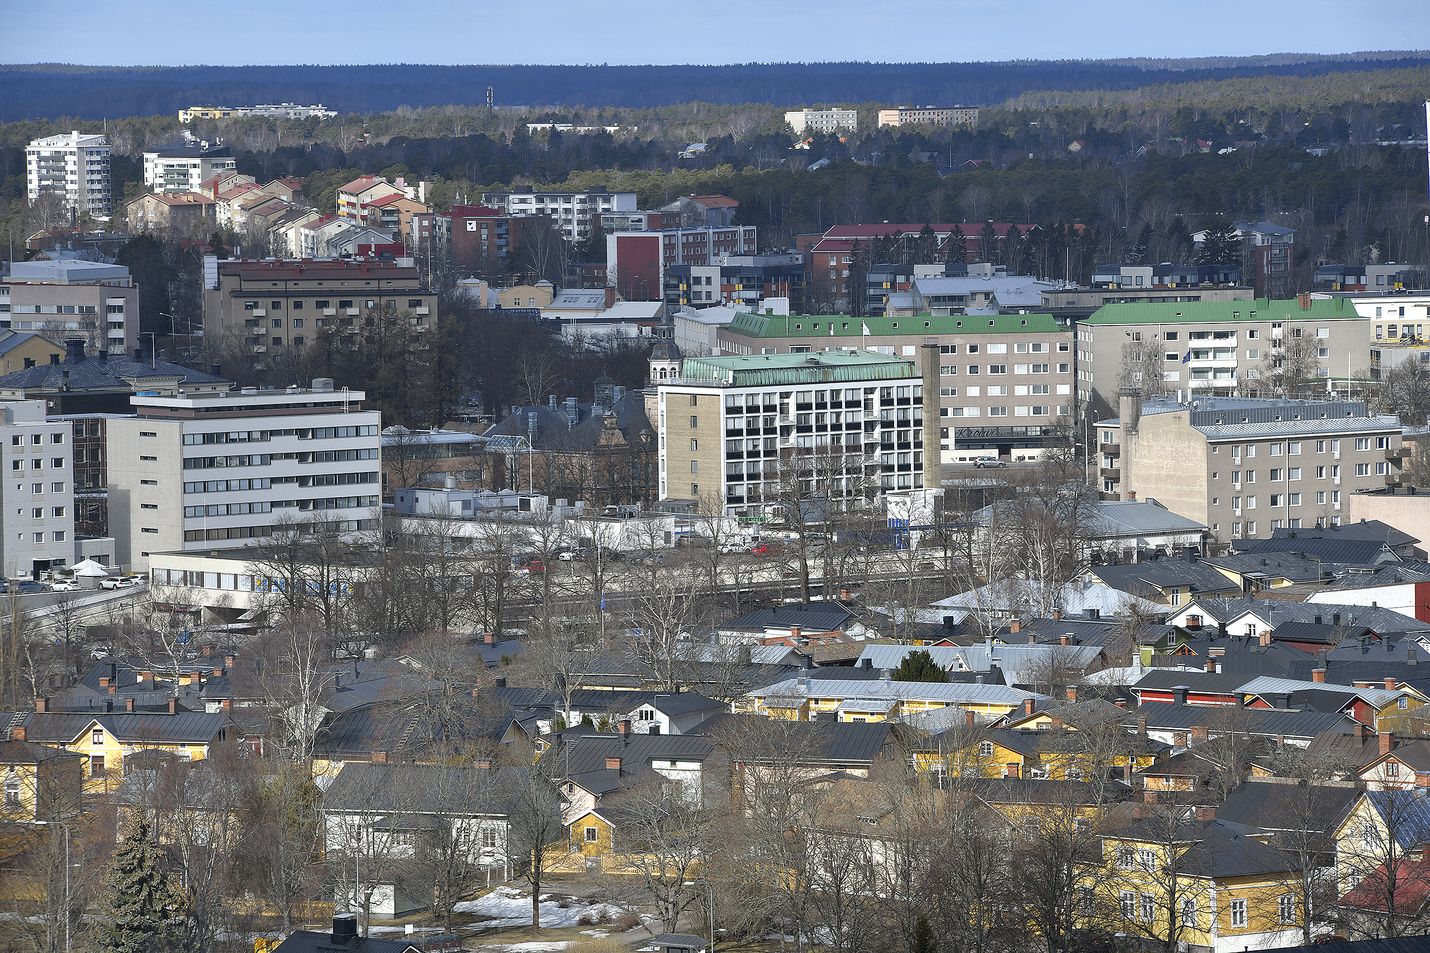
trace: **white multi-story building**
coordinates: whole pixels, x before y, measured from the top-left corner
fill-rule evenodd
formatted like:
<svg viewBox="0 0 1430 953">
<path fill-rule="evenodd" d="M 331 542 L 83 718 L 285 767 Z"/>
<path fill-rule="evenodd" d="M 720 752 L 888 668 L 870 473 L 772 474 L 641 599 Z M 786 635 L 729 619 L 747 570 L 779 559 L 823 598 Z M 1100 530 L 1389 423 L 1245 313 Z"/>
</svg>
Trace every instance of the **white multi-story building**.
<svg viewBox="0 0 1430 953">
<path fill-rule="evenodd" d="M 709 511 L 733 515 L 758 514 L 783 499 L 781 487 L 794 478 L 819 485 L 813 492 L 829 500 L 871 499 L 882 491 L 922 488 L 924 475 L 923 377 L 914 362 L 871 352 L 832 351 L 813 353 L 686 358 L 680 364 L 652 359 L 652 379 L 658 383 L 659 484 L 661 499 L 694 499 Z"/>
<path fill-rule="evenodd" d="M 201 192 L 204 181 L 216 175 L 237 169 L 232 150 L 219 144 L 215 146 L 203 141 L 184 141 L 161 146 L 143 153 L 144 184 L 155 193 L 174 193 Z"/>
<path fill-rule="evenodd" d="M 73 495 L 70 424 L 67 420 L 48 421 L 44 400 L 0 401 L 0 468 L 4 468 L 0 488 L 0 569 L 6 578 L 37 578 L 41 572 L 67 565 L 74 552 Z"/>
<path fill-rule="evenodd" d="M 879 127 L 896 127 L 910 125 L 929 125 L 977 128 L 978 108 L 969 106 L 951 106 L 947 107 L 927 106 L 898 106 L 879 110 L 877 120 Z"/>
<path fill-rule="evenodd" d="M 257 544 L 291 526 L 311 523 L 344 535 L 373 529 L 380 501 L 380 414 L 363 408 L 364 392 L 333 389 L 330 379 L 318 379 L 312 389 L 260 390 L 252 388 L 221 394 L 182 397 L 134 396 L 135 416 L 109 420 L 106 437 L 110 493 L 110 527 L 121 563 L 143 571 L 152 553 L 221 549 Z"/>
<path fill-rule="evenodd" d="M 105 218 L 111 214 L 110 147 L 105 135 L 86 135 L 73 131 L 69 134 L 42 138 L 30 142 L 26 149 L 27 193 L 30 205 L 47 195 L 59 195 L 68 207 L 96 218 Z"/>
<path fill-rule="evenodd" d="M 830 134 L 840 132 L 857 132 L 858 115 L 856 110 L 835 108 L 825 109 L 806 109 L 788 111 L 784 114 L 786 121 L 799 136 L 808 133 Z"/>
<path fill-rule="evenodd" d="M 633 212 L 637 210 L 637 194 L 633 192 L 611 192 L 601 188 L 583 192 L 552 192 L 518 191 L 507 193 L 488 193 L 482 198 L 485 204 L 503 209 L 510 215 L 543 215 L 548 217 L 567 241 L 574 243 L 585 241 L 599 225 L 600 216 L 604 213 L 619 212 Z"/>
</svg>

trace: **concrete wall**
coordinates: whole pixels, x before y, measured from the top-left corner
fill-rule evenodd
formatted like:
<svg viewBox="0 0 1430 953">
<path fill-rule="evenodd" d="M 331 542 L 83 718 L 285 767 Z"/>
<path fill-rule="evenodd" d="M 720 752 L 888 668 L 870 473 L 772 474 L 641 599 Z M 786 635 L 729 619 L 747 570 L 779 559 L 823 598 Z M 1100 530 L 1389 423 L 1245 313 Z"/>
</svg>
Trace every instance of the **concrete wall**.
<svg viewBox="0 0 1430 953">
<path fill-rule="evenodd" d="M 141 571 L 147 570 L 149 553 L 175 551 L 183 549 L 183 508 L 181 450 L 182 428 L 180 422 L 132 418 L 112 418 L 106 426 L 106 453 L 108 460 L 110 534 L 115 540 L 115 554 L 120 566 Z"/>
<path fill-rule="evenodd" d="M 1387 490 L 1368 492 L 1351 492 L 1346 497 L 1346 521 L 1379 520 L 1420 540 L 1416 548 L 1422 552 L 1430 551 L 1430 491 L 1419 487 L 1414 495 L 1400 488 L 1393 494 Z"/>
</svg>

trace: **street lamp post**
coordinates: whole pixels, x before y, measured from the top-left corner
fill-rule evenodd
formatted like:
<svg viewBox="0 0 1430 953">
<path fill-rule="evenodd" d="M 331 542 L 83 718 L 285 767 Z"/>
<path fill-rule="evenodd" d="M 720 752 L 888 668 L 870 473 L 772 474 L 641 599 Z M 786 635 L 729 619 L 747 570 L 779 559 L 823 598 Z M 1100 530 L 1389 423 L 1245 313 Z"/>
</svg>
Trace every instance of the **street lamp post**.
<svg viewBox="0 0 1430 953">
<path fill-rule="evenodd" d="M 44 820 L 38 820 L 34 823 L 45 826 L 55 825 L 60 827 L 63 833 L 65 861 L 64 929 L 65 935 L 65 947 L 66 953 L 72 953 L 71 921 L 72 917 L 70 829 L 68 824 L 64 822 L 55 822 Z"/>
<path fill-rule="evenodd" d="M 708 901 L 708 929 L 709 947 L 707 953 L 715 953 L 716 946 L 715 913 L 713 890 L 713 886 L 707 879 L 696 881 L 684 881 L 683 886 L 698 886 L 702 885 L 706 888 Z"/>
</svg>

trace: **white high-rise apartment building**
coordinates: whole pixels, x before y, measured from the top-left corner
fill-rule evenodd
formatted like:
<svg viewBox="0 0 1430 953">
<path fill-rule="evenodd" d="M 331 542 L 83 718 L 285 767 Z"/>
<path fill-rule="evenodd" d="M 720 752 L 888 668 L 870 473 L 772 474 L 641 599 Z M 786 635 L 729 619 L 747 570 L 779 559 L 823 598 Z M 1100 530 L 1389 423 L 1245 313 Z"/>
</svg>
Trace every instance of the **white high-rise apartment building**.
<svg viewBox="0 0 1430 953">
<path fill-rule="evenodd" d="M 36 578 L 41 572 L 67 565 L 75 550 L 74 542 L 71 422 L 67 420 L 48 421 L 44 400 L 0 401 L 0 469 L 4 469 L 0 485 L 0 569 L 6 578 Z"/>
<path fill-rule="evenodd" d="M 26 149 L 27 185 L 28 202 L 32 205 L 44 195 L 57 195 L 62 197 L 68 207 L 97 218 L 105 218 L 111 214 L 110 147 L 105 135 L 86 135 L 73 131 L 69 134 L 48 137 L 31 141 Z"/>
<path fill-rule="evenodd" d="M 485 193 L 483 199 L 486 204 L 496 206 L 513 216 L 528 215 L 543 215 L 548 217 L 568 242 L 577 243 L 587 240 L 594 229 L 599 228 L 601 214 L 619 212 L 633 212 L 637 210 L 637 192 L 611 192 L 603 188 L 594 188 L 585 192 L 540 192 L 521 190 L 508 193 Z"/>
<path fill-rule="evenodd" d="M 201 184 L 213 176 L 237 169 L 232 150 L 220 144 L 215 145 L 199 140 L 189 140 L 156 147 L 143 153 L 144 185 L 155 193 L 182 193 L 202 191 Z"/>
<path fill-rule="evenodd" d="M 221 394 L 180 397 L 136 396 L 131 399 L 137 416 L 111 419 L 106 432 L 110 502 L 110 532 L 115 538 L 118 561 L 134 569 L 146 570 L 152 553 L 233 548 L 261 543 L 290 525 L 315 524 L 344 535 L 374 529 L 380 501 L 380 413 L 363 409 L 364 392 L 333 389 L 331 379 L 318 379 L 312 389 L 260 390 L 253 387 Z"/>
</svg>

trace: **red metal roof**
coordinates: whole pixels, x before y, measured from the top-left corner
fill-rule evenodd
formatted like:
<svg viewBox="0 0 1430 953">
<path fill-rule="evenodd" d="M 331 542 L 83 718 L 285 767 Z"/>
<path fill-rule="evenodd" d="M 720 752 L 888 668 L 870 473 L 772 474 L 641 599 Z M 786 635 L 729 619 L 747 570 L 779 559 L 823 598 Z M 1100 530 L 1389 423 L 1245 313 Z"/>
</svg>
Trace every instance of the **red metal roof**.
<svg viewBox="0 0 1430 953">
<path fill-rule="evenodd" d="M 352 193 L 360 192 L 378 182 L 378 177 L 371 175 L 361 175 L 355 179 L 339 187 L 337 191 Z"/>
<path fill-rule="evenodd" d="M 1396 912 L 1408 916 L 1416 915 L 1430 895 L 1430 860 L 1401 859 L 1397 862 L 1393 884 L 1389 882 L 1385 865 L 1381 865 L 1362 879 L 1358 885 L 1341 898 L 1342 905 L 1362 910 L 1386 912 L 1389 890 L 1393 886 Z"/>
<path fill-rule="evenodd" d="M 708 208 L 738 208 L 740 204 L 737 200 L 723 195 L 692 195 L 691 200 L 699 204 Z"/>
</svg>

